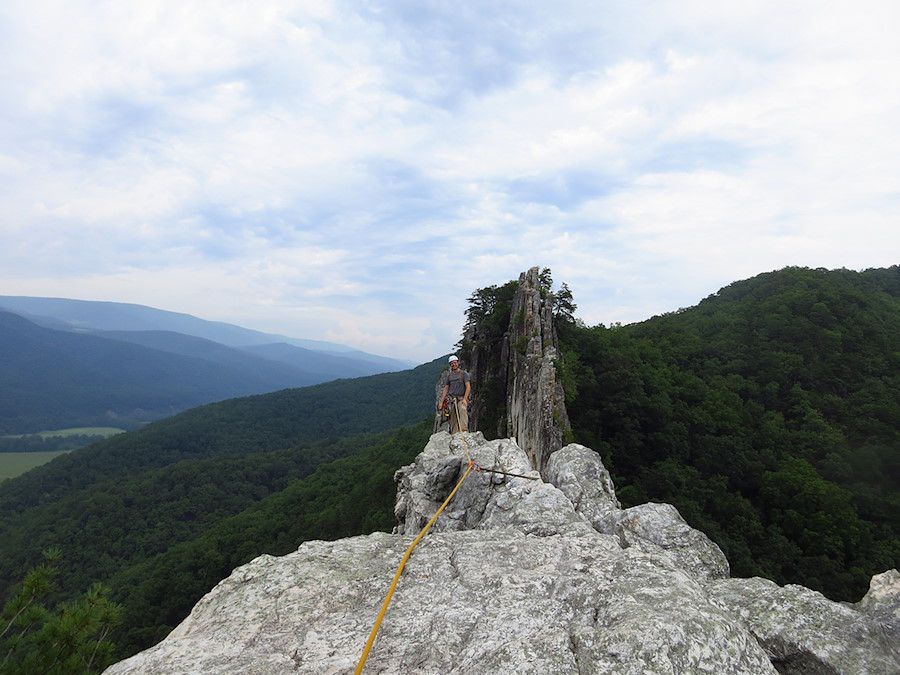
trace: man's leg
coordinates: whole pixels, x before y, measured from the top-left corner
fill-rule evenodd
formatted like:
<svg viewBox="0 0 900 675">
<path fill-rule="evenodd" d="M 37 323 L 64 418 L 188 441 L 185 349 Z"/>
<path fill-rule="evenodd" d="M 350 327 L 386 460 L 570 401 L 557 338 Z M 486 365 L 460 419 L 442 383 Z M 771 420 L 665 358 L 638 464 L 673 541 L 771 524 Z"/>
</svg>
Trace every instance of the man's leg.
<svg viewBox="0 0 900 675">
<path fill-rule="evenodd" d="M 459 426 L 461 431 L 468 432 L 468 417 L 467 406 L 460 401 L 456 403 L 459 415 Z"/>
<path fill-rule="evenodd" d="M 459 432 L 459 422 L 461 418 L 458 417 L 459 413 L 459 405 L 457 400 L 451 399 L 449 403 L 449 426 L 451 435 Z"/>
</svg>

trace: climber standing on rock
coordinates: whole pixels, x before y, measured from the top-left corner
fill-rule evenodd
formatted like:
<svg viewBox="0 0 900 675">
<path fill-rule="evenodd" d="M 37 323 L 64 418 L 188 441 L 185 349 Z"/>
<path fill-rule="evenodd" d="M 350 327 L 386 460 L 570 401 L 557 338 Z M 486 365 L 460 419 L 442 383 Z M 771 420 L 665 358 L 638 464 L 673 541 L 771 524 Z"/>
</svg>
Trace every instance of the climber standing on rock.
<svg viewBox="0 0 900 675">
<path fill-rule="evenodd" d="M 468 403 L 471 390 L 471 382 L 469 373 L 460 368 L 459 360 L 456 355 L 451 355 L 449 359 L 450 369 L 438 405 L 439 410 L 443 410 L 445 404 L 448 406 L 450 433 L 454 434 L 461 431 L 468 432 Z"/>
</svg>

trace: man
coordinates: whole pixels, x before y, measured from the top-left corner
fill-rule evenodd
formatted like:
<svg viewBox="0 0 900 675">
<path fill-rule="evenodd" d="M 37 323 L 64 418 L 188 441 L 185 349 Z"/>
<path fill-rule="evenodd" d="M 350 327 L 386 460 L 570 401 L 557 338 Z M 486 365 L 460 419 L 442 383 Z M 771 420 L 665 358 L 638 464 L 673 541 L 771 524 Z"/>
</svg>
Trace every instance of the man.
<svg viewBox="0 0 900 675">
<path fill-rule="evenodd" d="M 450 371 L 448 375 L 447 382 L 443 388 L 438 408 L 442 410 L 449 396 L 449 417 L 450 433 L 468 432 L 468 402 L 471 391 L 470 375 L 465 371 L 460 369 L 459 358 L 455 355 L 449 356 Z"/>
</svg>

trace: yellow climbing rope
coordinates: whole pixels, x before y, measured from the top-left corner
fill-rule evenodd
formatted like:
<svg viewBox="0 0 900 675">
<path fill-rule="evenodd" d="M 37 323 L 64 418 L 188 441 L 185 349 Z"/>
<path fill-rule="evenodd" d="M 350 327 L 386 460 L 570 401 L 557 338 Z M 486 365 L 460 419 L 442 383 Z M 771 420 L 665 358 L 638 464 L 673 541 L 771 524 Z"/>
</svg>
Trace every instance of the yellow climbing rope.
<svg viewBox="0 0 900 675">
<path fill-rule="evenodd" d="M 429 529 L 443 510 L 448 504 L 471 471 L 474 465 L 468 451 L 464 433 L 460 432 L 468 463 L 468 468 L 449 495 L 431 519 L 425 526 L 407 549 L 399 565 L 366 644 L 364 650 L 353 675 L 360 675 L 364 666 L 381 624 L 404 567 L 413 550 Z M 459 423 L 459 413 L 457 408 L 457 420 Z"/>
</svg>

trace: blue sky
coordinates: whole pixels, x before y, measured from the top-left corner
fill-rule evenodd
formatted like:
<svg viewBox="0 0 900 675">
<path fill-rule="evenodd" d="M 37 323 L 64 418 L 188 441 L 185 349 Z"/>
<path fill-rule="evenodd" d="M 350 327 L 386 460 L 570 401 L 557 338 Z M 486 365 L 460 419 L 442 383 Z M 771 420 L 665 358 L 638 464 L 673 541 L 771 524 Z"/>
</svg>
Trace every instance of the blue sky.
<svg viewBox="0 0 900 675">
<path fill-rule="evenodd" d="M 29 0 L 0 7 L 0 294 L 133 302 L 295 337 L 333 341 L 382 355 L 425 361 L 448 352 L 459 338 L 468 297 L 475 288 L 504 283 L 532 266 L 551 267 L 555 281 L 569 284 L 582 319 L 589 324 L 629 323 L 693 304 L 731 282 L 790 265 L 859 269 L 900 264 L 900 40 L 900 5 L 893 1 L 611 2 L 600 0 L 541 2 L 307 0 L 300 2 Z"/>
</svg>

